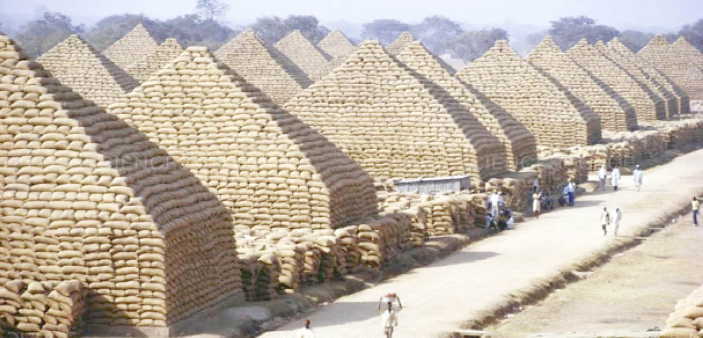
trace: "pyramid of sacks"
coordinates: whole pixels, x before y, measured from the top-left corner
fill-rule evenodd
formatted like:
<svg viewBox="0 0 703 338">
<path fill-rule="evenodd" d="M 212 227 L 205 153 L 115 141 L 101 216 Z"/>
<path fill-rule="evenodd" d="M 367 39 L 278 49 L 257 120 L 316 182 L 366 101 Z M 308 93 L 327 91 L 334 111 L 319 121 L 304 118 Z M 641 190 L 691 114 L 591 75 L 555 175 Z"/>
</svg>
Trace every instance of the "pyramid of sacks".
<svg viewBox="0 0 703 338">
<path fill-rule="evenodd" d="M 647 92 L 650 97 L 657 96 L 664 101 L 665 109 L 665 115 L 660 117 L 661 120 L 678 114 L 678 101 L 672 92 L 671 92 L 661 85 L 656 81 L 654 81 L 643 72 L 632 60 L 627 58 L 616 52 L 601 41 L 599 41 L 594 45 L 605 57 L 625 71 L 639 84 L 641 88 Z"/>
<path fill-rule="evenodd" d="M 0 132 L 3 142 L 0 151 L 0 186 L 3 192 L 0 219 L 0 283 L 5 284 L 8 280 L 39 281 L 54 286 L 64 280 L 81 280 L 88 289 L 86 323 L 116 325 L 166 326 L 229 298 L 242 296 L 241 283 L 230 216 L 214 195 L 186 170 L 175 164 L 166 152 L 149 141 L 143 134 L 64 86 L 38 63 L 27 60 L 9 37 L 0 36 L 0 72 L 3 76 L 0 93 Z"/>
<path fill-rule="evenodd" d="M 478 150 L 463 131 L 464 126 L 458 123 L 444 105 L 404 67 L 392 58 L 377 41 L 367 40 L 362 43 L 343 65 L 289 101 L 284 108 L 297 116 L 307 124 L 319 131 L 344 151 L 376 179 L 433 177 L 440 176 L 472 175 L 474 179 L 480 176 L 481 171 L 490 170 L 479 166 Z"/>
<path fill-rule="evenodd" d="M 338 30 L 335 30 L 329 34 L 317 44 L 319 48 L 332 57 L 332 58 L 327 65 L 328 73 L 342 65 L 357 48 L 343 33 Z"/>
<path fill-rule="evenodd" d="M 682 114 L 690 113 L 690 105 L 688 95 L 672 80 L 654 67 L 646 60 L 633 52 L 616 37 L 615 37 L 606 45 L 626 59 L 633 63 L 652 81 L 662 86 L 667 90 L 674 95 L 678 102 L 678 106 L 677 111 Z"/>
<path fill-rule="evenodd" d="M 629 102 L 636 110 L 638 122 L 651 121 L 663 118 L 666 114 L 666 108 L 663 100 L 649 90 L 645 90 L 643 85 L 634 80 L 630 75 L 617 64 L 607 58 L 593 45 L 589 45 L 585 37 L 567 51 L 566 54 L 582 67 L 590 72 L 599 79 L 606 85 L 610 87 Z"/>
<path fill-rule="evenodd" d="M 376 199 L 372 180 L 357 165 L 319 134 L 274 104 L 257 89 L 223 64 L 216 61 L 205 47 L 189 47 L 178 57 L 127 96 L 127 100 L 111 105 L 110 112 L 134 125 L 186 167 L 219 197 L 223 204 L 232 211 L 236 225 L 249 227 L 295 229 L 299 228 L 328 229 L 352 222 L 376 211 Z"/>
<path fill-rule="evenodd" d="M 320 49 L 333 58 L 343 55 L 349 55 L 355 50 L 355 45 L 351 42 L 349 38 L 345 36 L 342 32 L 338 30 L 334 30 L 321 40 L 317 45 Z"/>
<path fill-rule="evenodd" d="M 320 49 L 307 39 L 300 31 L 296 29 L 285 37 L 278 41 L 274 46 L 277 49 L 297 65 L 301 69 L 302 69 L 312 81 L 316 81 L 324 77 L 330 71 L 327 67 L 328 62 L 333 58 Z"/>
<path fill-rule="evenodd" d="M 465 134 L 476 144 L 481 141 L 472 139 L 479 137 L 483 139 L 488 137 L 483 135 L 484 130 L 487 130 L 498 138 L 503 147 L 499 151 L 506 156 L 507 170 L 517 170 L 521 158 L 536 158 L 536 147 L 533 135 L 504 111 L 483 104 L 479 98 L 468 90 L 462 83 L 443 68 L 434 56 L 417 40 L 412 43 L 403 51 L 396 56 L 398 60 L 425 79 L 423 83 L 435 97 L 441 100 L 446 107 L 451 108 L 450 112 L 460 124 L 466 128 Z M 450 99 L 442 99 L 445 95 L 450 95 Z M 478 157 L 489 157 L 480 153 Z M 461 107 L 456 107 L 457 102 Z"/>
<path fill-rule="evenodd" d="M 397 55 L 402 51 L 415 40 L 411 33 L 407 31 L 404 31 L 391 43 L 385 47 L 387 52 L 392 55 Z"/>
<path fill-rule="evenodd" d="M 184 51 L 182 47 L 175 38 L 169 38 L 142 59 L 125 68 L 125 71 L 135 78 L 140 83 L 142 83 L 164 66 L 181 54 Z"/>
<path fill-rule="evenodd" d="M 563 52 L 550 36 L 547 36 L 527 55 L 525 59 L 543 73 L 559 82 L 579 99 L 589 106 L 600 116 L 602 128 L 613 131 L 622 131 L 633 130 L 638 126 L 634 108 L 608 86 L 600 86 L 588 72 L 580 67 Z"/>
<path fill-rule="evenodd" d="M 647 61 L 653 66 L 679 85 L 690 98 L 696 100 L 703 99 L 703 74 L 695 63 L 688 56 L 676 51 L 670 46 L 665 37 L 661 35 L 657 35 L 644 47 L 637 54 Z"/>
<path fill-rule="evenodd" d="M 105 56 L 121 68 L 126 68 L 135 62 L 139 61 L 153 52 L 153 50 L 157 48 L 158 44 L 149 33 L 142 24 L 138 24 L 129 32 L 102 52 Z"/>
<path fill-rule="evenodd" d="M 249 29 L 235 37 L 217 50 L 214 55 L 247 81 L 261 90 L 275 103 L 283 104 L 303 89 L 308 87 L 312 82 L 306 74 L 286 56 L 276 49 L 265 44 L 256 35 L 253 30 Z"/>
<path fill-rule="evenodd" d="M 703 69 L 703 55 L 697 48 L 692 45 L 681 35 L 675 42 L 671 44 L 672 50 L 677 53 L 688 56 L 702 71 Z"/>
<path fill-rule="evenodd" d="M 105 107 L 118 100 L 138 85 L 135 79 L 118 66 L 97 51 L 93 47 L 76 35 L 72 35 L 36 59 L 59 80 L 82 96 L 93 101 L 100 106 Z"/>
<path fill-rule="evenodd" d="M 523 125 L 535 136 L 538 146 L 563 148 L 579 145 L 587 145 L 598 141 L 601 137 L 600 120 L 597 114 L 584 105 L 575 106 L 566 95 L 572 95 L 552 82 L 510 48 L 505 40 L 500 40 L 481 57 L 457 72 L 456 76 L 482 93 L 488 98 L 504 109 Z"/>
</svg>

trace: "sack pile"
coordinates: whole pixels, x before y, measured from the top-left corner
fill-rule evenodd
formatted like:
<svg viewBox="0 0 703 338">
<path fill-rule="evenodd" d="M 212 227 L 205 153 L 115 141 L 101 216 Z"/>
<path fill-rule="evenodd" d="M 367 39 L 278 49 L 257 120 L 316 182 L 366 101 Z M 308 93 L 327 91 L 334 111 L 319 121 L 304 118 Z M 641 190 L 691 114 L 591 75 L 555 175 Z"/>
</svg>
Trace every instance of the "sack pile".
<svg viewBox="0 0 703 338">
<path fill-rule="evenodd" d="M 4 287 L 0 287 L 0 320 L 10 325 L 10 329 L 16 330 L 21 333 L 47 336 L 61 338 L 80 336 L 82 332 L 82 317 L 85 311 L 85 293 L 81 282 L 77 280 L 69 280 L 58 283 L 54 288 L 49 283 L 31 282 L 27 284 L 17 279 L 6 283 Z M 0 333 L 4 329 L 0 327 Z"/>
<path fill-rule="evenodd" d="M 381 181 L 395 177 L 409 178 L 470 175 L 477 178 L 479 171 L 476 151 L 467 136 L 444 105 L 434 97 L 427 88 L 389 55 L 383 49 L 377 41 L 367 40 L 359 46 L 357 50 L 342 66 L 289 101 L 284 108 L 297 116 L 305 123 L 324 135 L 364 168 L 372 176 Z M 378 78 L 384 78 L 388 85 L 379 85 Z"/>
<path fill-rule="evenodd" d="M 393 42 L 389 44 L 384 48 L 387 53 L 391 55 L 395 56 L 400 53 L 409 45 L 415 41 L 414 37 L 412 35 L 409 31 L 403 31 Z"/>
<path fill-rule="evenodd" d="M 335 58 L 344 55 L 348 55 L 352 53 L 355 49 L 355 45 L 339 30 L 335 29 L 335 30 L 331 32 L 317 44 L 320 49 L 333 58 Z"/>
<path fill-rule="evenodd" d="M 455 77 L 443 67 L 439 59 L 430 52 L 419 42 L 411 42 L 403 51 L 396 55 L 397 59 L 414 72 L 424 78 L 423 83 L 448 109 L 464 132 L 478 151 L 479 157 L 479 165 L 484 168 L 484 176 L 502 172 L 506 170 L 517 170 L 520 158 L 535 157 L 534 137 L 531 136 L 528 130 L 521 126 L 510 116 L 500 109 L 488 109 L 496 107 L 484 105 L 478 97 L 472 93 Z"/>
<path fill-rule="evenodd" d="M 278 288 L 279 282 L 278 280 L 280 268 L 278 258 L 273 253 L 265 251 L 257 251 L 246 254 L 239 254 L 239 258 L 242 265 L 242 269 L 241 273 L 242 279 L 242 287 L 247 301 L 266 301 L 278 297 Z"/>
<path fill-rule="evenodd" d="M 695 47 L 688 42 L 685 37 L 680 35 L 675 42 L 671 44 L 671 48 L 675 53 L 679 53 L 686 56 L 699 67 L 703 69 L 703 54 Z"/>
<path fill-rule="evenodd" d="M 657 119 L 668 119 L 678 114 L 679 101 L 674 94 L 657 81 L 648 76 L 638 67 L 634 61 L 617 52 L 601 41 L 598 41 L 595 45 L 596 49 L 604 56 L 614 63 L 637 81 L 640 86 L 647 94 L 651 98 L 656 96 L 664 101 L 665 110 L 662 115 L 657 116 Z"/>
<path fill-rule="evenodd" d="M 661 337 L 664 338 L 689 337 L 703 337 L 703 286 L 694 291 L 687 297 L 678 301 L 673 312 L 669 316 L 666 321 Z"/>
<path fill-rule="evenodd" d="M 183 48 L 174 37 L 165 40 L 162 44 L 158 46 L 150 53 L 144 56 L 142 59 L 135 62 L 124 69 L 129 74 L 141 84 L 163 67 L 169 63 L 183 52 Z"/>
<path fill-rule="evenodd" d="M 525 58 L 528 62 L 542 72 L 546 76 L 551 76 L 577 97 L 590 107 L 600 116 L 601 123 L 603 130 L 622 131 L 630 130 L 638 127 L 634 108 L 628 102 L 618 95 L 608 86 L 599 81 L 597 82 L 587 71 L 582 68 L 563 52 L 550 36 L 546 36 Z"/>
<path fill-rule="evenodd" d="M 326 66 L 332 57 L 320 49 L 311 42 L 296 29 L 280 40 L 275 43 L 274 47 L 286 56 L 296 65 L 314 82 L 323 78 L 331 70 Z"/>
<path fill-rule="evenodd" d="M 77 35 L 71 35 L 70 37 L 55 46 L 36 59 L 40 63 L 48 70 L 51 71 L 52 75 L 81 96 L 94 102 L 105 109 L 110 104 L 117 101 L 138 85 L 137 81 L 122 69 L 109 60 Z"/>
<path fill-rule="evenodd" d="M 664 101 L 656 95 L 651 96 L 643 89 L 644 85 L 640 86 L 636 81 L 632 79 L 628 73 L 606 57 L 593 45 L 589 45 L 587 40 L 583 38 L 566 52 L 569 57 L 582 67 L 604 82 L 608 86 L 612 88 L 615 92 L 629 102 L 635 108 L 637 122 L 652 121 L 667 115 Z"/>
<path fill-rule="evenodd" d="M 688 94 L 690 100 L 698 100 L 703 99 L 703 72 L 701 72 L 699 67 L 685 52 L 681 53 L 681 42 L 675 47 L 669 44 L 664 35 L 657 35 L 644 47 L 637 54 L 680 86 L 682 90 Z"/>
<path fill-rule="evenodd" d="M 375 193 L 372 180 L 350 159 L 320 134 L 274 104 L 256 88 L 244 80 L 221 63 L 216 62 L 205 47 L 190 47 L 177 58 L 129 95 L 127 100 L 110 106 L 110 111 L 145 133 L 154 142 L 165 148 L 182 165 L 187 168 L 217 195 L 222 203 L 232 211 L 235 224 L 260 230 L 291 229 L 330 229 L 351 223 L 376 212 Z M 181 96 L 181 92 L 194 93 L 207 92 L 212 98 L 194 94 L 193 98 L 186 98 L 179 104 L 172 104 L 169 95 Z"/>
<path fill-rule="evenodd" d="M 141 23 L 136 25 L 133 29 L 102 52 L 104 55 L 118 66 L 124 69 L 136 62 L 142 59 L 147 55 L 151 54 L 158 45 L 142 24 Z"/>
<path fill-rule="evenodd" d="M 0 110 L 7 111 L 0 123 L 3 144 L 0 154 L 3 215 L 0 219 L 0 236 L 4 249 L 0 249 L 0 281 L 42 282 L 51 288 L 68 279 L 82 281 L 94 296 L 87 299 L 88 319 L 95 324 L 117 325 L 164 326 L 175 322 L 218 302 L 241 295 L 240 275 L 229 213 L 207 189 L 187 171 L 174 164 L 166 152 L 152 143 L 142 134 L 61 84 L 36 62 L 27 60 L 8 37 L 0 35 L 0 71 L 16 85 L 0 87 Z M 142 304 L 153 306 L 148 311 Z M 173 306 L 166 311 L 166 302 Z"/>
<path fill-rule="evenodd" d="M 644 75 L 652 81 L 662 86 L 671 93 L 672 93 L 677 100 L 679 106 L 675 109 L 681 114 L 686 114 L 690 113 L 690 109 L 689 96 L 673 81 L 658 70 L 640 55 L 636 54 L 626 46 L 616 37 L 607 43 L 606 45 L 626 59 L 633 63 L 642 71 Z"/>
<path fill-rule="evenodd" d="M 455 76 L 487 96 L 492 101 L 501 106 L 514 117 L 534 135 L 538 145 L 554 147 L 568 147 L 578 145 L 585 145 L 598 141 L 601 136 L 599 117 L 584 105 L 575 106 L 558 86 L 541 74 L 509 47 L 506 40 L 500 40 L 482 56 L 458 72 Z"/>
<path fill-rule="evenodd" d="M 270 98 L 274 103 L 282 105 L 303 89 L 312 84 L 312 80 L 297 66 L 287 57 L 273 47 L 267 45 L 257 37 L 252 29 L 248 29 L 221 46 L 214 54 L 217 59 L 225 63 L 233 70 L 247 81 L 258 88 Z"/>
</svg>

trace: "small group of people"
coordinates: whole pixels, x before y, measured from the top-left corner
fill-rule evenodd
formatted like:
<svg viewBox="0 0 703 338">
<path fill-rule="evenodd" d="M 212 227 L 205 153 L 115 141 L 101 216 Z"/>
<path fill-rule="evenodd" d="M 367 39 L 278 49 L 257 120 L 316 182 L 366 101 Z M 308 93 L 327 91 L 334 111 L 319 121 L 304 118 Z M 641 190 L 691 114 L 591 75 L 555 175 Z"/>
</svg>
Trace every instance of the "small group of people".
<svg viewBox="0 0 703 338">
<path fill-rule="evenodd" d="M 618 206 L 611 212 L 608 211 L 607 207 L 603 207 L 600 218 L 601 227 L 605 236 L 607 236 L 607 230 L 609 226 L 614 226 L 614 235 L 617 237 L 620 224 L 622 217 L 622 212 L 619 206 Z"/>
<path fill-rule="evenodd" d="M 493 191 L 488 198 L 488 212 L 486 216 L 486 226 L 491 229 L 502 230 L 514 228 L 514 219 L 511 212 L 505 205 L 504 197 L 502 191 Z"/>
<path fill-rule="evenodd" d="M 643 181 L 643 171 L 640 165 L 636 165 L 636 166 L 632 173 L 634 184 L 637 191 L 640 191 Z M 613 186 L 613 190 L 617 192 L 620 181 L 621 175 L 620 169 L 618 165 L 614 165 L 612 172 L 610 176 L 611 180 L 611 185 Z M 602 191 L 605 191 L 606 183 L 608 176 L 608 172 L 604 164 L 599 170 L 598 174 L 599 180 L 599 186 Z"/>
</svg>

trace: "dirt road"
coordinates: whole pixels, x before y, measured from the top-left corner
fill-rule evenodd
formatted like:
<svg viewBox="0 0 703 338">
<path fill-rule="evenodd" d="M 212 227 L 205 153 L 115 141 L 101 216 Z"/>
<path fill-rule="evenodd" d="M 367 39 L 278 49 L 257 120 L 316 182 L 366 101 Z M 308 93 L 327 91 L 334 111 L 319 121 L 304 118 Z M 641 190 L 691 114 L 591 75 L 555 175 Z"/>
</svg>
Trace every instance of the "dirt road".
<svg viewBox="0 0 703 338">
<path fill-rule="evenodd" d="M 650 237 L 640 246 L 616 256 L 608 263 L 598 268 L 588 277 L 552 294 L 542 302 L 527 308 L 513 317 L 490 329 L 491 337 L 524 337 L 530 334 L 581 332 L 644 331 L 657 327 L 662 328 L 665 320 L 679 299 L 684 298 L 703 283 L 703 239 L 703 229 L 694 227 L 690 218 L 685 217 Z"/>
<path fill-rule="evenodd" d="M 381 321 L 375 309 L 379 296 L 396 291 L 406 307 L 400 314 L 399 325 L 394 336 L 400 338 L 427 338 L 439 336 L 459 327 L 468 320 L 481 317 L 492 307 L 503 304 L 515 293 L 527 289 L 537 281 L 560 271 L 617 241 L 623 241 L 627 237 L 604 237 L 598 223 L 602 206 L 614 207 L 620 205 L 624 213 L 620 234 L 626 236 L 636 233 L 648 224 L 687 202 L 703 185 L 703 149 L 674 159 L 671 163 L 645 171 L 643 190 L 639 192 L 634 190 L 631 177 L 626 176 L 621 179 L 622 188 L 617 192 L 595 193 L 578 197 L 575 207 L 558 209 L 539 218 L 518 224 L 517 228 L 477 242 L 435 263 L 393 278 L 382 284 L 342 298 L 309 315 L 317 338 L 367 338 L 382 337 Z M 261 334 L 262 338 L 289 338 L 301 326 L 301 322 L 293 322 L 276 330 Z"/>
</svg>

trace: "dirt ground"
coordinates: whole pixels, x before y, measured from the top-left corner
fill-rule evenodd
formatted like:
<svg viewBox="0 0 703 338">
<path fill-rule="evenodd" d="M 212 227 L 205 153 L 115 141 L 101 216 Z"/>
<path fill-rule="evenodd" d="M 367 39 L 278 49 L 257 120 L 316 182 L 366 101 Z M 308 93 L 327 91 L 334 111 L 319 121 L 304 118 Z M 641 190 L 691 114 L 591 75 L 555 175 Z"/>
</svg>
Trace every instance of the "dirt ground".
<svg viewBox="0 0 703 338">
<path fill-rule="evenodd" d="M 548 333 L 622 331 L 644 331 L 657 327 L 662 328 L 665 320 L 678 300 L 685 297 L 703 283 L 703 227 L 694 227 L 689 214 L 648 238 L 639 246 L 618 255 L 584 279 L 554 293 L 543 301 L 524 310 L 494 327 L 487 329 L 493 337 L 524 337 L 531 334 Z"/>
</svg>

